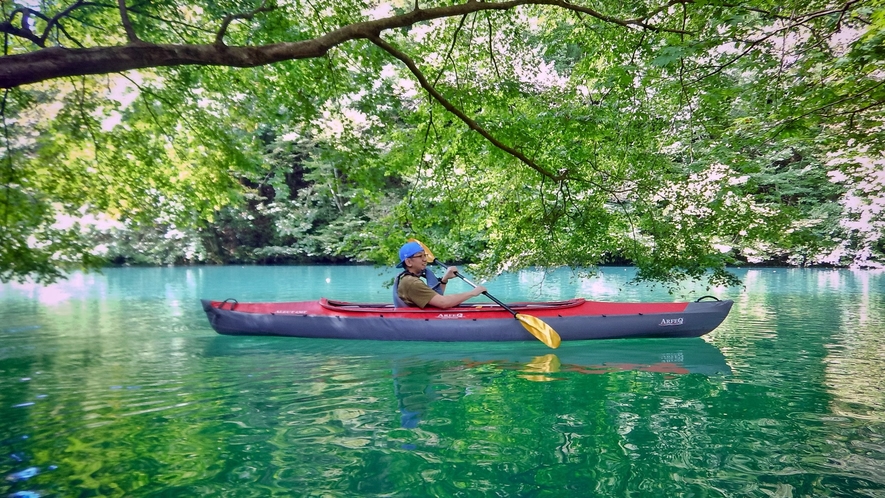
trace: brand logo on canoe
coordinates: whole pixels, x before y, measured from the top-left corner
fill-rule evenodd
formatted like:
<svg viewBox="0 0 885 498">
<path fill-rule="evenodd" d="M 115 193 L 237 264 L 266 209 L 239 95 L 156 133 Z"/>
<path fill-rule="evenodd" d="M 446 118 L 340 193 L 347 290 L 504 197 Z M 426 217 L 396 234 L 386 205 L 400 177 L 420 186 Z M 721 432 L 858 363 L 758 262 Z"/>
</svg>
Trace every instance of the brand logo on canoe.
<svg viewBox="0 0 885 498">
<path fill-rule="evenodd" d="M 442 319 L 457 319 L 464 318 L 464 317 L 463 313 L 441 313 L 437 315 L 437 318 Z"/>
<path fill-rule="evenodd" d="M 684 319 L 681 317 L 677 318 L 673 318 L 669 319 L 665 318 L 659 323 L 659 326 L 676 326 L 681 325 L 684 323 Z"/>
<path fill-rule="evenodd" d="M 307 310 L 277 310 L 273 313 L 276 314 L 307 314 Z"/>
</svg>

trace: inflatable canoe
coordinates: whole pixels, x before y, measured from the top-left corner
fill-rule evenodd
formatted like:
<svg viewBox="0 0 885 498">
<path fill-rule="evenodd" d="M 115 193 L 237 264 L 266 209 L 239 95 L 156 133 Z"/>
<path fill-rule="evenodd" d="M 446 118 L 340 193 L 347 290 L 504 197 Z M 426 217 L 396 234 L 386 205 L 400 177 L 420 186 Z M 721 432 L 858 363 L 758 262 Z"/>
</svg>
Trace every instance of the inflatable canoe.
<svg viewBox="0 0 885 498">
<path fill-rule="evenodd" d="M 369 304 L 334 301 L 323 298 L 318 301 L 295 302 L 240 303 L 233 299 L 222 301 L 201 300 L 212 328 L 221 335 L 257 335 L 374 340 L 459 342 L 464 341 L 530 341 L 535 339 L 510 312 L 495 304 L 464 304 L 449 309 L 429 308 L 398 308 L 391 304 Z M 557 332 L 563 341 L 597 339 L 630 338 L 695 337 L 711 332 L 726 318 L 733 304 L 732 300 L 709 300 L 705 297 L 693 302 L 630 303 L 589 301 L 582 298 L 563 301 L 514 303 L 507 305 L 516 312 L 540 318 Z"/>
</svg>

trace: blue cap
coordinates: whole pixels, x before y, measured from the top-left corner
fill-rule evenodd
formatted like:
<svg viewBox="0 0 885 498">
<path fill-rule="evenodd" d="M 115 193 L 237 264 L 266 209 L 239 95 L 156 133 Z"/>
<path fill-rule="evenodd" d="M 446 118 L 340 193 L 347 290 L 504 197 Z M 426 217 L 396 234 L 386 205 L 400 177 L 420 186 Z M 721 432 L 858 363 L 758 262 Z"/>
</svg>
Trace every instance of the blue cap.
<svg viewBox="0 0 885 498">
<path fill-rule="evenodd" d="M 419 253 L 424 251 L 423 247 L 417 242 L 413 241 L 405 244 L 400 248 L 399 253 L 400 262 L 396 267 L 404 267 L 404 263 L 405 259 L 409 258 Z"/>
</svg>

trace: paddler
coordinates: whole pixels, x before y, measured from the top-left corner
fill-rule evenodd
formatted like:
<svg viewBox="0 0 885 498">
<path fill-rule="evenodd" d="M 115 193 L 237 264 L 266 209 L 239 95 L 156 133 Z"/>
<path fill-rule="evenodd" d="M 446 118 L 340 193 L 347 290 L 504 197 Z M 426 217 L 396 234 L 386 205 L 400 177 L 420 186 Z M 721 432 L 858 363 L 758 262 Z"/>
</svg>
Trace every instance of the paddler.
<svg viewBox="0 0 885 498">
<path fill-rule="evenodd" d="M 395 278 L 393 289 L 393 300 L 397 307 L 416 306 L 423 309 L 427 306 L 446 309 L 460 304 L 487 291 L 486 287 L 479 285 L 469 291 L 445 296 L 445 288 L 449 280 L 455 277 L 457 266 L 449 266 L 442 278 L 437 278 L 431 270 L 427 269 L 427 256 L 422 246 L 417 242 L 413 241 L 405 244 L 399 250 L 400 263 L 396 266 L 405 270 Z"/>
</svg>

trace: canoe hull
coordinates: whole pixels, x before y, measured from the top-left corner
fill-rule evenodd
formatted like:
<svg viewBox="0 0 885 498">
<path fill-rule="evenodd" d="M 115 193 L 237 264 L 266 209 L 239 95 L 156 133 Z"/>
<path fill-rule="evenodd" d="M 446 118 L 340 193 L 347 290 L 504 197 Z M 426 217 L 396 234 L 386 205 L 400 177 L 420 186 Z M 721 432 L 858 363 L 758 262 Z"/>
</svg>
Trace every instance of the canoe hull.
<svg viewBox="0 0 885 498">
<path fill-rule="evenodd" d="M 235 303 L 202 300 L 203 308 L 213 329 L 220 334 L 375 340 L 457 342 L 474 341 L 529 341 L 535 339 L 511 314 L 495 306 L 453 308 L 448 310 L 399 310 L 368 305 L 335 306 L 326 301 L 299 303 Z M 720 325 L 731 309 L 733 302 L 729 300 L 682 303 L 601 303 L 579 299 L 560 303 L 537 303 L 525 306 L 513 305 L 516 310 L 539 318 L 556 330 L 563 341 L 623 338 L 697 337 L 710 332 Z"/>
</svg>

